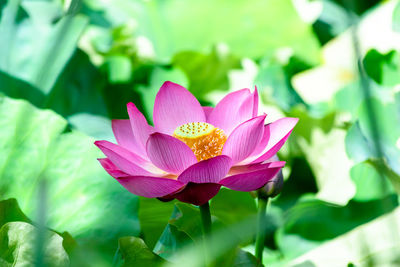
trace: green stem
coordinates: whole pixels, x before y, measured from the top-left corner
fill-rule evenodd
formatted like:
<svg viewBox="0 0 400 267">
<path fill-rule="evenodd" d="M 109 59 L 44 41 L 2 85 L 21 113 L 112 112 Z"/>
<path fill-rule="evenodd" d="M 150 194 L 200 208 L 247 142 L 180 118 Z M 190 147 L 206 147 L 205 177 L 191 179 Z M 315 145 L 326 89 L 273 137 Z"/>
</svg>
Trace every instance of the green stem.
<svg viewBox="0 0 400 267">
<path fill-rule="evenodd" d="M 208 202 L 200 206 L 201 220 L 202 220 L 203 232 L 204 236 L 209 235 L 211 232 L 211 217 L 209 204 Z"/>
<path fill-rule="evenodd" d="M 203 234 L 204 254 L 205 266 L 212 266 L 210 259 L 211 259 L 209 253 L 208 247 L 206 243 L 206 239 L 207 235 L 209 237 L 211 233 L 211 217 L 209 204 L 208 202 L 200 206 L 200 211 L 202 223 Z"/>
<path fill-rule="evenodd" d="M 261 263 L 262 262 L 263 252 L 266 235 L 265 227 L 267 207 L 268 202 L 268 198 L 258 198 L 258 227 L 257 231 L 258 233 L 256 237 L 255 251 L 255 255 L 257 259 L 259 259 Z"/>
</svg>

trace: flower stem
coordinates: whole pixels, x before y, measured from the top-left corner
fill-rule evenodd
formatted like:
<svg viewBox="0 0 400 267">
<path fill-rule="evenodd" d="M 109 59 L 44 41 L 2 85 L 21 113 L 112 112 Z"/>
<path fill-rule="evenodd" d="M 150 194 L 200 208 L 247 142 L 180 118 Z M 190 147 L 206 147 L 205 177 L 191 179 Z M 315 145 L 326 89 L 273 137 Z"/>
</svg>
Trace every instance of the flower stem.
<svg viewBox="0 0 400 267">
<path fill-rule="evenodd" d="M 200 206 L 199 205 L 202 223 L 203 237 L 204 254 L 205 266 L 212 266 L 211 261 L 210 255 L 207 244 L 207 239 L 205 238 L 211 234 L 211 217 L 209 204 L 208 202 L 204 204 Z"/>
<path fill-rule="evenodd" d="M 211 233 L 211 217 L 209 204 L 208 202 L 200 206 L 200 210 L 202 223 L 203 229 L 203 235 L 205 236 Z"/>
<path fill-rule="evenodd" d="M 257 259 L 259 259 L 261 263 L 262 261 L 264 247 L 264 244 L 266 236 L 265 226 L 264 225 L 266 221 L 266 214 L 267 210 L 268 198 L 258 198 L 258 227 L 257 231 L 258 233 L 256 237 L 255 251 L 255 255 Z"/>
</svg>

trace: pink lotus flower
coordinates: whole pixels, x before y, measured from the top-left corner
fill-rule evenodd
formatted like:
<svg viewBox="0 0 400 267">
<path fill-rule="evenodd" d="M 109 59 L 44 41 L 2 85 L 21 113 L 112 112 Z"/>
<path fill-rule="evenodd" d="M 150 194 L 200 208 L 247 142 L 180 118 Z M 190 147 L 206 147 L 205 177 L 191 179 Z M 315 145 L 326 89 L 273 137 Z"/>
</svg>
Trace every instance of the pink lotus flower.
<svg viewBox="0 0 400 267">
<path fill-rule="evenodd" d="M 118 144 L 105 141 L 96 141 L 95 143 L 107 157 L 99 160 L 104 169 L 129 191 L 136 195 L 152 198 L 156 197 L 165 200 L 175 199 L 201 206 L 217 194 L 221 186 L 240 191 L 252 191 L 261 188 L 278 173 L 285 163 L 281 161 L 270 162 L 269 159 L 274 156 L 286 141 L 298 120 L 297 118 L 283 118 L 264 126 L 265 115 L 258 115 L 258 94 L 256 89 L 252 94 L 249 89 L 244 89 L 228 94 L 214 107 L 202 107 L 195 97 L 183 87 L 171 82 L 164 82 L 156 97 L 153 115 L 154 127 L 148 125 L 147 121 L 133 103 L 126 104 L 130 120 L 112 120 L 112 128 Z"/>
</svg>

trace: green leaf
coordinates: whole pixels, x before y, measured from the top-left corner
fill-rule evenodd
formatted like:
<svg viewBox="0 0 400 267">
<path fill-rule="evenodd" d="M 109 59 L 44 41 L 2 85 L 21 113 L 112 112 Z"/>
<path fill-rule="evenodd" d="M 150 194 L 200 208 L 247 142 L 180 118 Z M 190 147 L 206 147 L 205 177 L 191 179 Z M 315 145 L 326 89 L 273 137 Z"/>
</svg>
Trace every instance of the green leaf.
<svg viewBox="0 0 400 267">
<path fill-rule="evenodd" d="M 400 243 L 400 239 L 398 233 L 400 226 L 400 210 L 398 207 L 389 214 L 380 217 L 370 222 L 360 226 L 347 233 L 327 242 L 296 259 L 287 266 L 326 266 L 327 261 L 333 266 L 347 266 L 351 262 L 355 266 L 397 266 L 400 261 L 399 255 Z"/>
<path fill-rule="evenodd" d="M 174 202 L 161 202 L 159 199 L 139 197 L 139 202 L 138 215 L 140 222 L 141 228 L 146 244 L 151 248 L 153 248 L 159 239 L 162 234 L 164 229 L 168 222 L 174 209 Z"/>
<path fill-rule="evenodd" d="M 123 237 L 119 239 L 119 250 L 122 255 L 124 262 L 122 266 L 126 267 L 133 266 L 161 266 L 165 261 L 160 257 L 153 253 L 147 246 L 142 239 L 135 237 Z"/>
<path fill-rule="evenodd" d="M 107 111 L 112 108 L 117 108 L 114 106 L 120 105 L 120 101 L 113 106 L 109 103 L 114 103 L 115 99 L 107 95 L 104 95 L 106 91 L 106 78 L 91 62 L 88 56 L 82 51 L 77 49 L 63 71 L 60 75 L 50 94 L 47 95 L 45 101 L 38 107 L 45 108 L 49 108 L 66 117 L 78 113 L 90 113 L 105 116 L 109 115 Z M 121 108 L 126 114 L 125 101 L 124 101 Z"/>
<path fill-rule="evenodd" d="M 214 225 L 212 235 L 207 237 L 204 241 L 206 243 L 200 242 L 193 242 L 181 249 L 171 258 L 171 263 L 166 266 L 192 266 L 194 267 L 207 266 L 207 260 L 223 259 L 227 255 L 228 259 L 234 259 L 236 258 L 229 253 L 235 253 L 238 246 L 242 243 L 251 239 L 254 235 L 257 229 L 251 226 L 256 222 L 256 217 L 250 217 L 252 218 L 247 218 L 240 222 L 226 227 L 221 227 L 215 228 Z M 227 262 L 223 261 L 218 263 L 218 266 L 232 266 L 232 262 L 228 260 Z M 206 249 L 208 258 L 204 257 L 204 251 Z"/>
<path fill-rule="evenodd" d="M 169 259 L 175 255 L 178 251 L 188 244 L 193 243 L 193 242 L 187 234 L 179 230 L 174 226 L 168 223 L 153 250 L 157 255 L 158 255 L 165 259 Z"/>
<path fill-rule="evenodd" d="M 311 144 L 313 131 L 317 128 L 321 129 L 324 133 L 328 134 L 331 129 L 333 128 L 335 120 L 335 114 L 334 112 L 327 114 L 323 117 L 315 116 L 308 110 L 302 105 L 298 105 L 292 108 L 288 114 L 289 116 L 299 118 L 298 125 L 294 129 L 294 136 L 301 136 L 305 138 Z"/>
<path fill-rule="evenodd" d="M 343 207 L 333 205 L 316 199 L 308 198 L 303 199 L 287 212 L 284 226 L 283 226 L 285 233 L 296 234 L 310 240 L 323 241 L 336 237 L 344 233 L 385 213 L 391 211 L 399 204 L 396 196 L 392 195 L 383 199 L 359 202 L 353 200 Z"/>
<path fill-rule="evenodd" d="M 357 163 L 362 162 L 366 160 L 371 157 L 376 157 L 376 154 L 373 149 L 373 144 L 371 144 L 369 140 L 365 137 L 361 131 L 359 122 L 355 122 L 348 130 L 345 138 L 346 148 L 346 152 L 350 159 L 354 160 L 356 164 Z"/>
<path fill-rule="evenodd" d="M 201 98 L 207 93 L 213 90 L 229 89 L 228 78 L 228 73 L 231 69 L 240 68 L 240 61 L 233 56 L 225 52 L 225 53 L 216 48 L 209 54 L 203 54 L 199 52 L 181 52 L 175 55 L 172 61 L 173 65 L 183 70 L 189 79 L 189 89 L 196 97 Z"/>
<path fill-rule="evenodd" d="M 238 249 L 238 251 L 236 255 L 235 260 L 232 266 L 237 267 L 250 267 L 254 266 L 254 267 L 258 266 L 259 267 L 263 266 L 255 256 L 248 252 L 246 252 L 240 249 Z"/>
<path fill-rule="evenodd" d="M 289 234 L 284 232 L 283 228 L 280 228 L 277 232 L 275 236 L 277 244 L 279 251 L 284 255 L 284 260 L 289 261 L 287 260 L 293 259 L 313 249 L 318 246 L 322 243 L 321 241 L 311 240 L 307 239 L 300 235 L 296 234 Z"/>
<path fill-rule="evenodd" d="M 115 55 L 107 57 L 106 62 L 108 70 L 109 79 L 110 83 L 126 83 L 130 81 L 132 76 L 132 68 L 130 59 L 126 56 L 122 55 Z"/>
<path fill-rule="evenodd" d="M 41 90 L 45 94 L 49 93 L 59 75 L 72 55 L 76 48 L 76 44 L 88 21 L 85 16 L 68 14 L 62 17 L 56 24 L 52 25 L 52 22 L 60 12 L 50 12 L 50 16 L 46 15 L 49 9 L 54 10 L 54 3 L 43 1 L 40 9 L 34 4 L 24 4 L 23 8 L 29 13 L 29 17 L 25 18 L 21 21 L 17 21 L 16 16 L 21 1 L 15 0 L 9 1 L 8 5 L 3 11 L 2 21 L 0 23 L 0 31 L 6 34 L 0 34 L 0 42 L 2 46 L 0 50 L 0 69 L 14 76 L 29 82 Z M 36 37 L 41 35 L 41 39 Z M 59 11 L 62 7 L 58 6 Z"/>
<path fill-rule="evenodd" d="M 11 198 L 6 200 L 0 201 L 0 228 L 5 224 L 11 222 L 26 222 L 31 224 L 32 222 L 21 210 L 15 198 Z M 59 233 L 55 232 L 63 238 L 62 244 L 64 248 L 67 252 L 70 255 L 77 246 L 76 242 L 68 232 Z"/>
<path fill-rule="evenodd" d="M 9 222 L 21 221 L 22 222 L 28 222 L 30 223 L 31 221 L 21 210 L 16 200 L 17 199 L 11 198 L 13 199 L 9 199 L 1 201 L 0 202 L 0 227 Z"/>
<path fill-rule="evenodd" d="M 227 225 L 237 223 L 247 217 L 254 216 L 257 212 L 255 200 L 248 192 L 243 192 L 235 191 L 224 188 L 222 188 L 218 194 L 211 200 L 211 204 L 210 206 L 212 215 L 216 216 L 220 221 Z"/>
<path fill-rule="evenodd" d="M 4 225 L 0 228 L 0 265 L 5 267 L 18 266 L 32 266 L 39 263 L 35 257 L 37 241 L 36 239 L 37 233 L 37 228 L 25 222 L 11 222 Z M 48 266 L 52 266 L 56 267 L 69 266 L 70 262 L 67 254 L 64 249 L 62 244 L 63 240 L 62 237 L 55 233 L 46 230 L 45 235 L 46 237 L 43 246 L 44 258 L 41 260 Z"/>
<path fill-rule="evenodd" d="M 364 101 L 359 110 L 359 125 L 362 133 L 372 145 L 375 141 L 380 146 L 389 166 L 398 174 L 400 175 L 400 150 L 396 145 L 400 135 L 400 124 L 392 122 L 394 121 L 400 121 L 400 114 L 398 104 L 391 102 L 385 103 L 373 97 L 369 102 L 371 106 L 369 107 L 367 100 Z M 370 113 L 370 108 L 371 108 L 375 116 L 375 124 L 371 126 Z M 375 133 L 379 134 L 375 137 Z M 376 127 L 376 132 L 373 131 Z"/>
<path fill-rule="evenodd" d="M 45 100 L 45 95 L 40 90 L 26 82 L 15 78 L 4 72 L 0 71 L 0 91 L 10 97 L 14 98 L 25 99 L 29 101 L 36 106 L 40 107 Z"/>
<path fill-rule="evenodd" d="M 380 54 L 377 50 L 373 49 L 366 54 L 363 60 L 364 67 L 368 75 L 376 82 L 383 85 L 388 86 L 392 86 L 400 83 L 400 77 L 399 79 L 400 69 L 400 56 L 396 51 L 391 51 L 385 54 Z"/>
<path fill-rule="evenodd" d="M 317 184 L 319 190 L 317 196 L 319 199 L 340 205 L 345 205 L 354 196 L 356 189 L 354 184 L 350 176 L 350 170 L 353 164 L 346 154 L 345 147 L 345 139 L 346 131 L 339 129 L 333 129 L 327 134 L 318 128 L 313 128 L 311 135 L 311 143 L 309 143 L 304 139 L 300 139 L 299 143 L 304 153 L 306 158 L 309 163 L 314 174 L 316 176 Z"/>
<path fill-rule="evenodd" d="M 74 128 L 81 132 L 100 140 L 106 140 L 114 142 L 115 138 L 112 131 L 111 124 L 111 120 L 102 116 L 95 115 L 86 113 L 79 113 L 69 117 L 68 120 Z"/>
<path fill-rule="evenodd" d="M 196 241 L 202 234 L 201 216 L 198 208 L 193 206 L 189 204 L 179 202 L 175 204 L 177 211 L 172 217 L 169 221 L 169 224 L 176 226 L 178 230 L 183 232 L 189 236 L 192 240 Z"/>
<path fill-rule="evenodd" d="M 392 27 L 394 31 L 400 32 L 400 3 L 397 3 L 397 4 L 393 12 L 393 23 Z"/>
<path fill-rule="evenodd" d="M 304 102 L 292 86 L 290 81 L 293 75 L 308 68 L 307 64 L 293 57 L 289 59 L 286 65 L 280 63 L 278 59 L 270 57 L 266 57 L 261 61 L 259 70 L 255 82 L 261 90 L 263 99 L 267 102 L 271 102 L 271 98 L 275 99 L 278 105 L 284 110 L 289 111 L 292 107 Z"/>
<path fill-rule="evenodd" d="M 381 199 L 387 196 L 395 193 L 393 188 L 389 181 L 388 177 L 380 175 L 375 167 L 367 162 L 363 163 L 360 163 L 352 167 L 350 173 L 352 179 L 356 185 L 356 193 L 353 199 L 357 201 L 363 201 L 376 200 Z"/>
<path fill-rule="evenodd" d="M 261 267 L 263 266 L 257 258 L 252 254 L 243 250 L 238 247 L 237 247 L 219 257 L 214 264 L 216 266 L 220 266 L 247 267 Z"/>
<path fill-rule="evenodd" d="M 102 169 L 96 159 L 102 156 L 101 152 L 93 145 L 94 139 L 75 131 L 63 132 L 67 125 L 67 121 L 50 110 L 39 110 L 23 100 L 14 100 L 4 97 L 0 97 L 0 150 L 0 194 L 1 198 L 15 197 L 23 210 L 31 218 L 35 218 L 37 208 L 36 203 L 39 182 L 43 179 L 47 181 L 48 187 L 47 195 L 46 226 L 58 230 L 65 230 L 80 238 L 92 238 L 101 235 L 102 239 L 96 244 L 104 246 L 113 246 L 112 241 L 117 242 L 116 236 L 126 234 L 139 234 L 139 225 L 137 217 L 137 198 L 122 187 Z"/>
<path fill-rule="evenodd" d="M 139 22 L 138 34 L 146 36 L 152 41 L 157 57 L 163 61 L 167 61 L 173 55 L 181 51 L 192 51 L 203 52 L 208 50 L 214 45 L 221 43 L 226 43 L 233 53 L 242 57 L 260 57 L 282 46 L 292 48 L 296 54 L 300 55 L 310 62 L 318 62 L 318 42 L 312 33 L 311 26 L 300 19 L 291 1 L 285 0 L 259 1 L 255 0 L 221 1 L 216 2 L 211 0 L 203 1 L 180 1 L 174 0 L 167 3 L 160 1 L 145 2 L 144 10 L 139 8 L 137 4 L 120 4 L 130 15 L 136 17 Z"/>
<path fill-rule="evenodd" d="M 320 4 L 322 4 L 322 10 L 319 16 L 317 21 L 313 25 L 313 30 L 316 32 L 319 39 L 322 44 L 326 43 L 330 40 L 343 32 L 347 29 L 349 25 L 348 20 L 348 15 L 345 8 L 340 6 L 339 4 L 334 1 L 324 1 Z"/>
<path fill-rule="evenodd" d="M 177 202 L 175 204 L 173 212 L 167 226 L 165 228 L 163 233 L 157 243 L 153 251 L 159 255 L 164 258 L 169 259 L 180 249 L 185 246 L 194 242 L 201 240 L 202 232 L 201 217 L 198 208 L 188 204 L 184 203 Z"/>
</svg>

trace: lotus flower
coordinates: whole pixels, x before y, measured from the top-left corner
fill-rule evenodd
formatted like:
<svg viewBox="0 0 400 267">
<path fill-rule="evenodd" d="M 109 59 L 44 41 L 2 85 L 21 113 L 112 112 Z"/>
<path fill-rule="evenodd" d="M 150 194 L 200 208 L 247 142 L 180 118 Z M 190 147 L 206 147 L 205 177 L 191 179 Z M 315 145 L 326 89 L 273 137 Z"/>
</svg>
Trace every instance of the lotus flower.
<svg viewBox="0 0 400 267">
<path fill-rule="evenodd" d="M 95 143 L 107 157 L 99 160 L 104 169 L 124 187 L 135 195 L 166 200 L 176 199 L 196 205 L 202 205 L 216 195 L 222 186 L 239 191 L 252 191 L 261 188 L 276 175 L 286 162 L 270 161 L 288 138 L 298 120 L 297 118 L 283 118 L 267 125 L 264 122 L 266 115 L 258 115 L 258 97 L 257 88 L 253 93 L 247 88 L 227 94 L 215 107 L 202 107 L 196 98 L 185 88 L 172 82 L 164 82 L 156 96 L 153 115 L 154 127 L 149 125 L 142 114 L 133 103 L 126 104 L 130 120 L 112 120 L 112 128 L 118 144 L 105 141 L 96 141 Z"/>
</svg>

